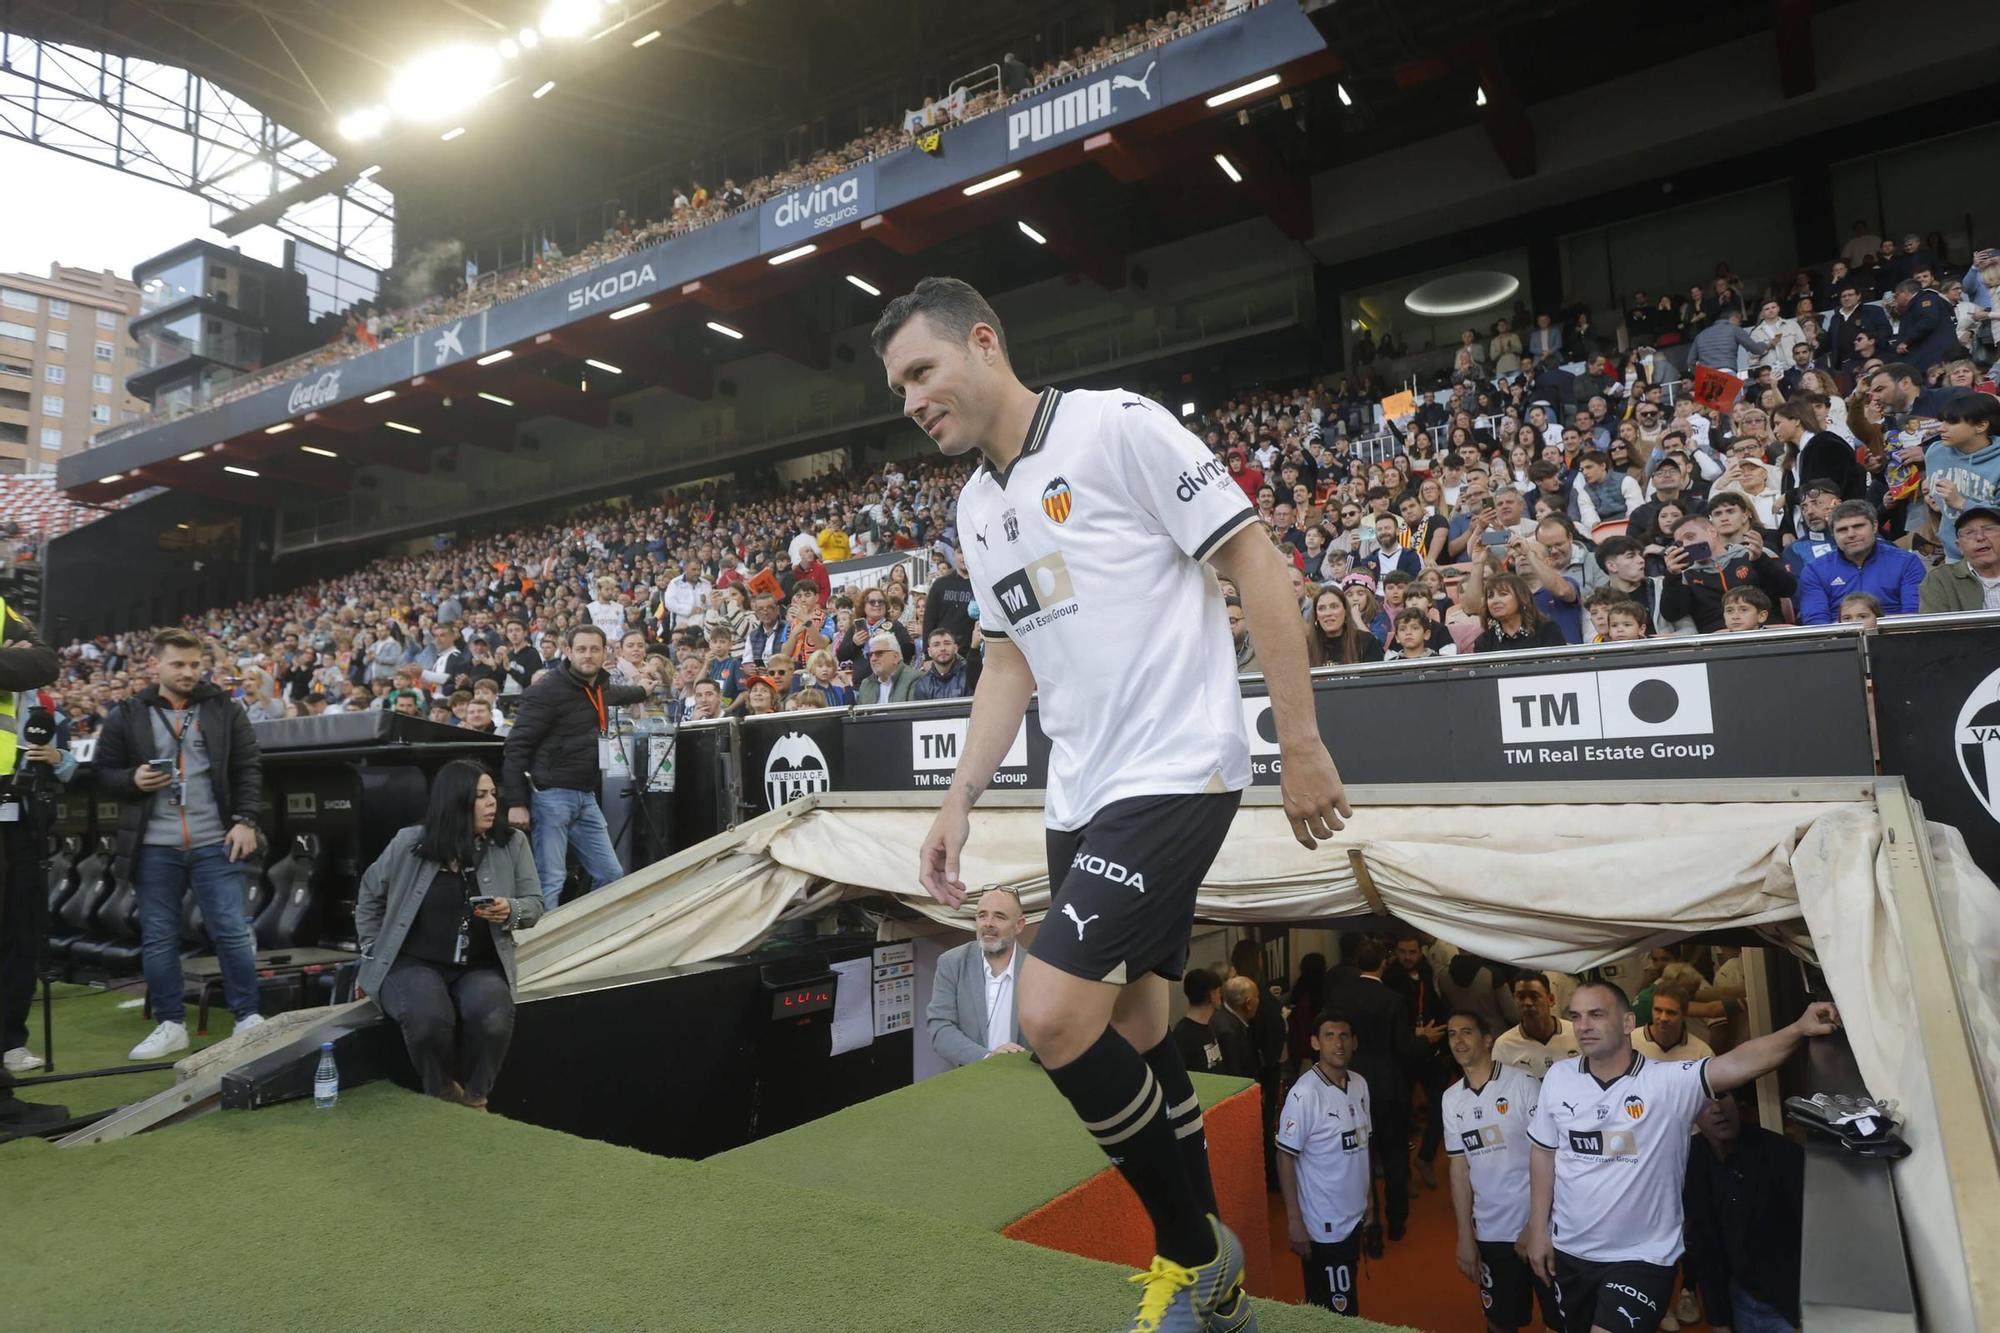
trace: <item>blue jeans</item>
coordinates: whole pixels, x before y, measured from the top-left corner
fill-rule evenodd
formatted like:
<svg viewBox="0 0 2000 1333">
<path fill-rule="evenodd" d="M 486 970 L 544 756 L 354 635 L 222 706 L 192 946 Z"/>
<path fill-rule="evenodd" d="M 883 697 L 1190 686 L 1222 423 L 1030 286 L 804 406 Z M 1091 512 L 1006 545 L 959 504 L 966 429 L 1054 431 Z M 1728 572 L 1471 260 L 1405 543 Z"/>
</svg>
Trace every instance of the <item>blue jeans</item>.
<svg viewBox="0 0 2000 1333">
<path fill-rule="evenodd" d="M 531 842 L 547 910 L 557 908 L 566 875 L 566 850 L 573 845 L 595 888 L 610 884 L 624 874 L 611 842 L 601 808 L 591 793 L 561 788 L 531 792 Z"/>
<path fill-rule="evenodd" d="M 229 861 L 224 843 L 189 850 L 173 847 L 141 846 L 134 857 L 133 872 L 142 939 L 143 970 L 156 1022 L 184 1022 L 181 924 L 183 897 L 191 886 L 220 964 L 226 1002 L 238 1020 L 259 1012 L 254 937 L 246 917 L 246 867 Z"/>
<path fill-rule="evenodd" d="M 1729 1285 L 1732 1313 L 1729 1325 L 1734 1333 L 1795 1333 L 1795 1326 L 1773 1307 L 1763 1302 L 1732 1281 Z"/>
</svg>

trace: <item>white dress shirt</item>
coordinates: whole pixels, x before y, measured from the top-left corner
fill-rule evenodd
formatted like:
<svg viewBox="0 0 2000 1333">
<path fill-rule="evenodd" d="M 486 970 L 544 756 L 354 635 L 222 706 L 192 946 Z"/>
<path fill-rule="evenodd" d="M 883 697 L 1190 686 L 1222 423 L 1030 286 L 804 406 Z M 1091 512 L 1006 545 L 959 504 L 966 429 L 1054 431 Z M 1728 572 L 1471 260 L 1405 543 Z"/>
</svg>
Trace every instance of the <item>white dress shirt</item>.
<svg viewBox="0 0 2000 1333">
<path fill-rule="evenodd" d="M 1009 959 L 1008 965 L 996 975 L 988 964 L 985 980 L 988 1021 L 985 1044 L 989 1052 L 1013 1041 L 1014 1024 L 1012 1011 L 1015 975 L 1018 967 L 1019 950 L 1017 946 Z"/>
</svg>

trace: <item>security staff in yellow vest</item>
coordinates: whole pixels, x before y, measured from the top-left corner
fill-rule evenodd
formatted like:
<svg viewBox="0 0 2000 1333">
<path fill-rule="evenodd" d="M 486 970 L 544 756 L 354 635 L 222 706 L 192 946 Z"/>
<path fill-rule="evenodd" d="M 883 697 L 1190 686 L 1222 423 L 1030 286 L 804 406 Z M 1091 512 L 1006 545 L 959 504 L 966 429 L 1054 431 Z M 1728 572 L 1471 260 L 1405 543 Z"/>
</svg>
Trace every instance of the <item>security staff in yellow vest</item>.
<svg viewBox="0 0 2000 1333">
<path fill-rule="evenodd" d="M 10 820 L 3 803 L 0 809 L 0 875 L 4 875 L 4 891 L 0 891 L 0 958 L 6 962 L 5 976 L 9 993 L 20 984 L 17 974 L 25 971 L 25 985 L 32 987 L 34 953 L 39 944 L 47 887 L 44 879 L 42 849 L 32 821 L 23 821 L 18 803 Z M 18 764 L 37 758 L 50 763 L 48 755 L 25 753 L 16 730 L 26 710 L 18 693 L 54 684 L 60 671 L 57 654 L 39 639 L 33 626 L 0 599 L 0 777 L 10 781 Z M 69 1117 L 65 1107 L 22 1102 L 14 1094 L 14 1074 L 0 1064 L 0 1134 L 57 1124 Z"/>
</svg>

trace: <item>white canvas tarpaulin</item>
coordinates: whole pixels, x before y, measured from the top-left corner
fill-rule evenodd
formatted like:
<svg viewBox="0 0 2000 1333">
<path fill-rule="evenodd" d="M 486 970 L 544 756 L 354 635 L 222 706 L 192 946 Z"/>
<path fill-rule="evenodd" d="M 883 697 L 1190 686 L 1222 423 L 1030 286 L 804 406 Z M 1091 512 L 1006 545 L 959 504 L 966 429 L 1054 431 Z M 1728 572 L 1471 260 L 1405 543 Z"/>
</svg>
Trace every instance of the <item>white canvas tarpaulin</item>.
<svg viewBox="0 0 2000 1333">
<path fill-rule="evenodd" d="M 1816 957 L 1842 1010 L 1856 1062 L 1871 1092 L 1903 1103 L 1914 1155 L 1898 1168 L 1898 1187 L 1930 1327 L 1972 1327 L 1938 1315 L 1965 1296 L 1963 1271 L 1951 1282 L 1943 1269 L 1962 1253 L 1943 1152 L 1936 1151 L 1938 1124 L 1908 964 L 1882 813 L 1865 784 L 1848 784 L 1853 799 L 1622 804 L 1364 804 L 1333 842 L 1309 852 L 1295 841 L 1279 806 L 1246 802 L 1198 898 L 1198 917 L 1215 923 L 1305 922 L 1372 912 L 1371 893 L 1388 914 L 1478 955 L 1572 973 L 1707 930 L 1751 927 Z M 555 913 L 522 938 L 519 966 L 522 999 L 744 951 L 782 919 L 844 896 L 887 894 L 933 919 L 970 929 L 972 911 L 934 904 L 915 881 L 918 850 L 935 808 L 883 798 L 831 795 L 803 800 L 611 886 Z M 2000 1105 L 2000 896 L 1950 829 L 1928 829 L 1930 873 L 1954 971 L 1977 1001 L 1962 1016 L 1989 1106 Z M 997 885 L 1016 889 L 1032 919 L 1046 910 L 1049 896 L 1040 805 L 1019 800 L 976 810 L 960 876 L 974 892 Z"/>
</svg>

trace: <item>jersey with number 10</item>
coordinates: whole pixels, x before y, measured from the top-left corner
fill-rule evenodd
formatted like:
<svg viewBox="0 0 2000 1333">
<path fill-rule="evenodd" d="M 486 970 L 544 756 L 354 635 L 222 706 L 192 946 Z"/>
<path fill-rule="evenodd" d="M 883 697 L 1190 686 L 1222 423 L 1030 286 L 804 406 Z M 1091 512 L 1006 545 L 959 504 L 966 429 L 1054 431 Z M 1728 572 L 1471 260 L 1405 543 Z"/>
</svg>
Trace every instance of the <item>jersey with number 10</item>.
<svg viewBox="0 0 2000 1333">
<path fill-rule="evenodd" d="M 1012 641 L 1027 659 L 1039 693 L 1040 724 L 1052 743 L 1045 806 L 1049 828 L 1079 829 L 1102 807 L 1125 798 L 1244 789 L 1250 782 L 1250 759 L 1233 647 L 1221 591 L 1202 560 L 1258 516 L 1209 450 L 1157 403 L 1126 391 L 1042 392 L 1022 453 L 1001 473 L 982 462 L 961 492 L 957 525 L 986 637 Z"/>
</svg>

